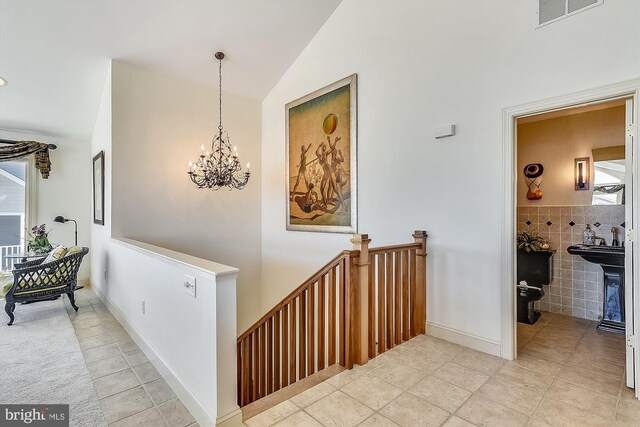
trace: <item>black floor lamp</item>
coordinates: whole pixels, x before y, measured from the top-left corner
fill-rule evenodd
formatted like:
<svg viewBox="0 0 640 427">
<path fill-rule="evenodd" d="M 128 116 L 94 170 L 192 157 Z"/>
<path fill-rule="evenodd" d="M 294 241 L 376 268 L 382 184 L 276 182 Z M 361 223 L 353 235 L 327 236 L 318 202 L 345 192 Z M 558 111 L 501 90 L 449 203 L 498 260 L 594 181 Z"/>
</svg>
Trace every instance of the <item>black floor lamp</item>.
<svg viewBox="0 0 640 427">
<path fill-rule="evenodd" d="M 74 222 L 75 226 L 75 244 L 77 247 L 78 243 L 78 238 L 77 223 L 75 220 L 71 219 L 64 218 L 63 216 L 57 216 L 54 218 L 54 222 L 63 223 L 69 222 L 70 221 Z"/>
<path fill-rule="evenodd" d="M 75 246 L 77 246 L 78 242 L 77 222 L 75 220 L 71 219 L 64 218 L 63 216 L 57 216 L 54 218 L 54 222 L 63 223 L 69 222 L 70 221 L 74 222 L 75 228 Z M 78 290 L 84 288 L 84 286 L 78 286 L 74 289 Z"/>
</svg>

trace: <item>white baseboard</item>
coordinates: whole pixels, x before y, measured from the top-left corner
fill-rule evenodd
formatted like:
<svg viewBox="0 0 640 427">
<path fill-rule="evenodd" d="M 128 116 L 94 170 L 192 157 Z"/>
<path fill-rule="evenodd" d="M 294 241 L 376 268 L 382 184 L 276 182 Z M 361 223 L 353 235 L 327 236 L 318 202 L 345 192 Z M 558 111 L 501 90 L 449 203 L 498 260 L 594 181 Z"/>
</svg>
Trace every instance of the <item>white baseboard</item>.
<svg viewBox="0 0 640 427">
<path fill-rule="evenodd" d="M 237 414 L 233 413 L 226 416 L 218 417 L 218 420 L 213 420 L 208 414 L 204 407 L 185 385 L 146 342 L 129 322 L 121 311 L 96 287 L 90 288 L 129 334 L 152 364 L 158 371 L 194 417 L 200 426 L 213 427 L 225 421 L 231 421 L 237 418 Z M 235 425 L 233 422 L 225 425 L 231 426 Z"/>
<path fill-rule="evenodd" d="M 453 343 L 496 356 L 501 357 L 501 344 L 498 342 L 466 333 L 446 326 L 435 324 L 431 322 L 427 322 L 426 327 L 427 334 Z"/>
</svg>

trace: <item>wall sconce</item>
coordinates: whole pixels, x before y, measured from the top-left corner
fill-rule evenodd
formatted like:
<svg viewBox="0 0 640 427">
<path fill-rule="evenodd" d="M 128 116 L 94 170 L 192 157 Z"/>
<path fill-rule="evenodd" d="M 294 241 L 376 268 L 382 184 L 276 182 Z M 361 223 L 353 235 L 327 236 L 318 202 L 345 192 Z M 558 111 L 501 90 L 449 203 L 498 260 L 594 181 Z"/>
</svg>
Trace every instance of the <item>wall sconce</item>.
<svg viewBox="0 0 640 427">
<path fill-rule="evenodd" d="M 575 158 L 575 190 L 589 190 L 590 176 L 590 157 L 586 157 L 582 158 Z"/>
</svg>

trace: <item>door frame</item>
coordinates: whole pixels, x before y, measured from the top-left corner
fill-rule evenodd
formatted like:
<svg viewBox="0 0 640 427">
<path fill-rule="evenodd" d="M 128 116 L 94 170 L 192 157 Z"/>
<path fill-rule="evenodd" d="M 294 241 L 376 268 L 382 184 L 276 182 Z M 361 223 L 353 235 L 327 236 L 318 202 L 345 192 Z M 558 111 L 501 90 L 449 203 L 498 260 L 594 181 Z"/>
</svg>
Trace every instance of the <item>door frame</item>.
<svg viewBox="0 0 640 427">
<path fill-rule="evenodd" d="M 515 290 L 516 276 L 516 251 L 515 238 L 516 234 L 517 170 L 517 148 L 516 119 L 521 117 L 619 98 L 633 98 L 634 106 L 634 126 L 633 133 L 636 137 L 634 141 L 637 147 L 639 115 L 638 103 L 640 98 L 640 79 L 634 79 L 582 91 L 514 106 L 503 109 L 502 192 L 501 273 L 501 356 L 512 361 L 516 354 L 516 294 Z M 634 228 L 639 228 L 638 207 L 640 201 L 638 179 L 640 171 L 638 160 L 638 149 L 632 167 L 633 183 L 632 197 L 633 209 L 632 223 Z M 633 316 L 633 328 L 635 335 L 633 344 L 635 348 L 635 366 L 640 368 L 640 341 L 639 316 Z M 637 268 L 633 273 L 633 301 L 636 313 L 640 305 L 640 273 Z M 636 237 L 632 242 L 634 255 L 638 256 L 640 243 Z M 635 384 L 640 384 L 640 369 L 635 369 Z M 631 244 L 627 241 L 625 245 Z"/>
</svg>

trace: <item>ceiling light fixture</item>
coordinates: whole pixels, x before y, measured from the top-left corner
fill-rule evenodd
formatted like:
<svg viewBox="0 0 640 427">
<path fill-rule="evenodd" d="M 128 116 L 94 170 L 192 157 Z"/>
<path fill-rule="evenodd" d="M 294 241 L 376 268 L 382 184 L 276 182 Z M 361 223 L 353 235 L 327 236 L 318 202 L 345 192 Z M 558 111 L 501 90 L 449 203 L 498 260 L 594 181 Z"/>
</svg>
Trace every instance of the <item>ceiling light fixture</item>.
<svg viewBox="0 0 640 427">
<path fill-rule="evenodd" d="M 0 76 L 0 86 L 3 86 L 7 84 L 7 81 L 3 78 Z"/>
<path fill-rule="evenodd" d="M 196 162 L 189 161 L 189 175 L 192 181 L 196 184 L 198 188 L 205 188 L 216 190 L 227 187 L 229 190 L 236 189 L 243 189 L 249 180 L 250 174 L 250 166 L 248 162 L 246 172 L 242 172 L 242 167 L 240 163 L 237 147 L 232 148 L 228 132 L 223 135 L 222 116 L 222 59 L 226 56 L 221 52 L 216 52 L 215 57 L 219 62 L 219 119 L 218 134 L 212 139 L 211 146 L 211 151 L 205 151 L 204 145 L 201 146 L 201 154 Z"/>
</svg>

